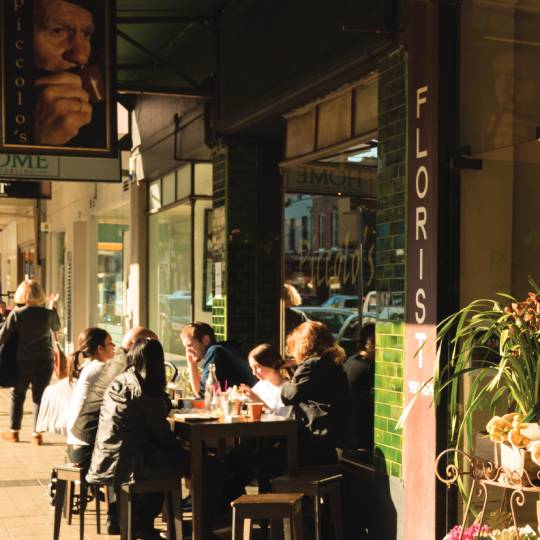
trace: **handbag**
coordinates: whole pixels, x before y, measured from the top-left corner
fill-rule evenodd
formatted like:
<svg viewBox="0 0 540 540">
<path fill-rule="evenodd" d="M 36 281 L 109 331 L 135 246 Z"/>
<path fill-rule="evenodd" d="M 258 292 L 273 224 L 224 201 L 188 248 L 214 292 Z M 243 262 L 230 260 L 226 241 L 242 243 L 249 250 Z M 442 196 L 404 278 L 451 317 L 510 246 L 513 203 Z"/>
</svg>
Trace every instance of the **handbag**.
<svg viewBox="0 0 540 540">
<path fill-rule="evenodd" d="M 16 365 L 17 337 L 17 333 L 13 332 L 5 343 L 0 346 L 0 387 L 14 387 L 16 383 Z"/>
<path fill-rule="evenodd" d="M 54 374 L 56 378 L 61 379 L 68 377 L 68 371 L 67 358 L 59 343 L 56 339 L 56 335 L 55 334 L 53 357 L 53 366 Z"/>
</svg>

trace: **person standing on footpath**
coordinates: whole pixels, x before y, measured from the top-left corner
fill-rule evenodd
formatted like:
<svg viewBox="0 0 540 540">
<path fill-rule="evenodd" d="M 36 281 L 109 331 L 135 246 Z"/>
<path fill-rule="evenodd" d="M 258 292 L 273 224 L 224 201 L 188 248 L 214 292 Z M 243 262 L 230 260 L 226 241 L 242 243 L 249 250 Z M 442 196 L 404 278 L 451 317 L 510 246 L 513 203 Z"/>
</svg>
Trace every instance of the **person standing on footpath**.
<svg viewBox="0 0 540 540">
<path fill-rule="evenodd" d="M 213 328 L 208 324 L 201 322 L 193 322 L 184 327 L 181 333 L 181 338 L 186 351 L 186 355 L 188 363 L 190 381 L 193 391 L 196 396 L 204 397 L 206 381 L 210 373 L 211 365 L 215 366 L 215 373 L 220 384 L 229 386 L 245 384 L 251 387 L 256 383 L 256 378 L 251 372 L 247 362 L 241 358 L 235 350 L 224 342 L 217 342 Z M 203 360 L 203 371 L 201 377 L 197 364 Z"/>
<path fill-rule="evenodd" d="M 42 445 L 42 435 L 36 431 L 36 426 L 42 395 L 52 376 L 54 351 L 51 331 L 60 331 L 60 322 L 55 307 L 58 298 L 57 294 L 50 296 L 47 308 L 45 296 L 38 282 L 34 280 L 27 279 L 18 286 L 14 296 L 14 302 L 19 306 L 10 313 L 5 323 L 0 329 L 0 344 L 6 343 L 13 334 L 17 334 L 16 361 L 16 381 L 11 393 L 10 424 L 10 430 L 2 432 L 2 438 L 10 442 L 19 442 L 19 435 L 23 412 L 23 407 L 28 387 L 32 385 L 32 396 L 34 408 L 34 429 L 31 442 L 37 445 Z"/>
</svg>

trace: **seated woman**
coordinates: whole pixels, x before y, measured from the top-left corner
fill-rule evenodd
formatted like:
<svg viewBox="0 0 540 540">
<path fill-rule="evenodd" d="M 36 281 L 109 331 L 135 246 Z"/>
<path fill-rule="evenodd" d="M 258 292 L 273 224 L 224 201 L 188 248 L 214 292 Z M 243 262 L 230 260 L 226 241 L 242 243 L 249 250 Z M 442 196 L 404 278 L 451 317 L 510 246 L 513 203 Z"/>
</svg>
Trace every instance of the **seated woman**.
<svg viewBox="0 0 540 540">
<path fill-rule="evenodd" d="M 60 377 L 60 381 L 48 385 L 43 394 L 38 417 L 36 429 L 37 433 L 48 432 L 67 436 L 68 415 L 70 411 L 70 406 L 76 382 L 84 365 L 89 361 L 89 357 L 85 358 L 81 348 L 85 349 L 89 346 L 87 342 L 90 329 L 82 331 L 78 336 L 77 349 L 74 354 L 70 355 L 67 364 L 67 375 Z M 103 342 L 106 333 L 101 335 Z"/>
<path fill-rule="evenodd" d="M 345 354 L 325 325 L 316 321 L 308 321 L 295 328 L 287 337 L 287 354 L 294 358 L 298 366 L 291 381 L 284 383 L 281 394 L 284 405 L 291 405 L 296 419 L 299 424 L 299 464 L 305 466 L 334 464 L 338 462 L 336 448 L 342 445 L 347 428 L 349 409 L 349 396 L 347 379 L 342 364 Z"/>
<path fill-rule="evenodd" d="M 286 380 L 282 376 L 280 371 L 284 364 L 282 357 L 274 347 L 268 343 L 264 343 L 251 350 L 248 356 L 249 363 L 253 373 L 259 380 L 252 388 L 246 385 L 241 385 L 241 389 L 251 401 L 262 401 L 271 413 L 280 416 L 288 417 L 292 409 L 283 405 L 281 398 L 281 389 Z"/>
<path fill-rule="evenodd" d="M 223 501 L 226 508 L 230 508 L 229 503 L 239 496 L 245 493 L 245 486 L 256 477 L 259 482 L 259 488 L 260 492 L 269 491 L 269 479 L 279 475 L 286 467 L 286 448 L 284 442 L 279 438 L 264 439 L 257 445 L 254 440 L 245 439 L 228 453 L 226 459 L 226 468 L 227 474 Z M 259 380 L 252 388 L 246 385 L 241 385 L 241 390 L 253 401 L 262 401 L 272 414 L 288 417 L 291 413 L 291 407 L 285 406 L 281 400 L 281 389 L 286 380 L 282 377 L 280 370 L 284 364 L 282 357 L 272 345 L 266 343 L 258 346 L 251 350 L 248 355 L 249 363 L 253 373 Z"/>
<path fill-rule="evenodd" d="M 115 486 L 134 480 L 158 479 L 175 475 L 187 476 L 189 460 L 187 453 L 173 434 L 167 419 L 170 408 L 170 402 L 165 391 L 164 351 L 158 340 L 145 338 L 136 341 L 127 357 L 128 368 L 115 378 L 104 393 L 95 445 L 90 467 L 86 478 L 89 483 L 98 483 Z M 163 496 L 159 494 L 141 494 L 133 501 L 136 524 L 137 538 L 143 540 L 160 540 L 159 532 L 154 529 L 154 519 L 159 513 L 163 504 Z"/>
<path fill-rule="evenodd" d="M 88 469 L 93 449 L 90 445 L 74 436 L 71 429 L 85 401 L 90 390 L 100 374 L 106 362 L 114 356 L 115 346 L 109 334 L 101 328 L 91 327 L 82 331 L 78 339 L 78 348 L 70 358 L 68 380 L 69 384 L 74 386 L 73 394 L 67 412 L 67 449 L 70 460 L 83 468 Z"/>
</svg>

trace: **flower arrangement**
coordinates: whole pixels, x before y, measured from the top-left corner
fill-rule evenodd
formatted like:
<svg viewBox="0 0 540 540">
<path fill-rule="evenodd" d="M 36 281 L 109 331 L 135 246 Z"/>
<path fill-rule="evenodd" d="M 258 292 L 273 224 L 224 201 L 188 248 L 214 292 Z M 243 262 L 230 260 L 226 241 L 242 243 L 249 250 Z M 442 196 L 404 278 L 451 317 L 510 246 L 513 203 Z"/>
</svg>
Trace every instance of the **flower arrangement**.
<svg viewBox="0 0 540 540">
<path fill-rule="evenodd" d="M 540 368 L 538 360 L 540 356 L 540 290 L 533 280 L 529 281 L 536 292 L 530 292 L 525 300 L 519 302 L 509 295 L 499 294 L 510 304 L 504 307 L 498 300 L 477 299 L 439 324 L 437 339 L 440 353 L 442 343 L 448 343 L 449 363 L 442 371 L 437 368 L 434 378 L 435 399 L 440 400 L 444 389 L 449 389 L 452 436 L 458 444 L 465 431 L 472 440 L 472 412 L 487 405 L 494 413 L 498 410 L 518 412 L 520 422 L 537 421 L 540 416 Z M 459 385 L 465 375 L 472 375 L 470 389 L 460 416 Z"/>
<path fill-rule="evenodd" d="M 478 524 L 474 524 L 462 531 L 462 526 L 456 526 L 445 536 L 443 540 L 474 540 L 478 539 L 495 540 L 539 540 L 538 534 L 528 525 L 518 529 L 519 537 L 516 533 L 515 527 L 510 527 L 503 529 L 491 529 L 486 525 L 481 526 Z"/>
</svg>

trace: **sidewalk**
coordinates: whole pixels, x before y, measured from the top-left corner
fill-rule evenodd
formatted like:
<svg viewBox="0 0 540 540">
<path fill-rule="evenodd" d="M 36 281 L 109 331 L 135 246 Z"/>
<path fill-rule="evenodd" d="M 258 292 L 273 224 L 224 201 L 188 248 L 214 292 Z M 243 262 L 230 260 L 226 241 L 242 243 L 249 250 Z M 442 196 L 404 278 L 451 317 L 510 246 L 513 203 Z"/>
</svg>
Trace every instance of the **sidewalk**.
<svg viewBox="0 0 540 540">
<path fill-rule="evenodd" d="M 32 430 L 31 393 L 28 392 L 19 443 L 9 443 L 0 438 L 0 539 L 35 540 L 53 540 L 53 511 L 48 494 L 48 486 L 52 466 L 65 462 L 65 437 L 44 433 L 44 443 L 40 448 L 29 443 Z M 118 540 L 120 536 L 97 535 L 94 508 L 94 504 L 90 503 L 85 514 L 85 538 L 89 540 Z M 3 431 L 9 427 L 10 389 L 1 388 L 0 393 L 0 430 Z M 61 540 L 79 540 L 79 519 L 75 514 L 72 524 L 68 526 L 66 520 L 62 519 L 60 534 Z M 105 518 L 102 504 L 102 531 L 105 530 Z"/>
</svg>

